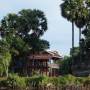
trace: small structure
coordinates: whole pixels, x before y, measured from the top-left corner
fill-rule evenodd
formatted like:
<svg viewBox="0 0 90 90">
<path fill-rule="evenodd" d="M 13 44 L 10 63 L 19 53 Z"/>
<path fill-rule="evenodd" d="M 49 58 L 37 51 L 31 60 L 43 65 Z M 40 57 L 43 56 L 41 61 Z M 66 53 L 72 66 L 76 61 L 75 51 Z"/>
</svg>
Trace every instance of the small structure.
<svg viewBox="0 0 90 90">
<path fill-rule="evenodd" d="M 28 75 L 32 75 L 34 71 L 35 73 L 35 71 L 42 75 L 57 76 L 59 75 L 59 65 L 55 63 L 57 62 L 55 61 L 62 59 L 62 57 L 57 53 L 59 52 L 53 51 L 54 52 L 48 51 L 44 51 L 42 52 L 31 54 L 28 56 L 27 67 L 27 73 Z"/>
</svg>

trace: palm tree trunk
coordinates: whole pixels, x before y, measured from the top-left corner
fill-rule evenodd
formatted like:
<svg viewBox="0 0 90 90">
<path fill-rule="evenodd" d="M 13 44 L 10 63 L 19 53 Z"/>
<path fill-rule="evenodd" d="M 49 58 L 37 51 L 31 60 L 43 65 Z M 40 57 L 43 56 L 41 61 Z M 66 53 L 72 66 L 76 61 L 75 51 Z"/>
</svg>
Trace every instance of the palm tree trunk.
<svg viewBox="0 0 90 90">
<path fill-rule="evenodd" d="M 72 55 L 71 53 L 72 57 L 72 62 L 71 67 L 71 71 L 72 75 L 73 73 L 72 70 L 73 72 L 73 67 L 74 55 L 73 56 L 74 52 L 74 22 L 72 20 Z"/>
<path fill-rule="evenodd" d="M 81 28 L 79 28 L 79 44 L 80 56 L 80 62 L 81 60 L 81 49 L 80 45 L 81 35 Z"/>
<path fill-rule="evenodd" d="M 80 46 L 81 34 L 81 28 L 79 28 L 79 46 Z"/>
<path fill-rule="evenodd" d="M 74 22 L 72 20 L 72 57 L 73 59 L 74 47 Z"/>
</svg>

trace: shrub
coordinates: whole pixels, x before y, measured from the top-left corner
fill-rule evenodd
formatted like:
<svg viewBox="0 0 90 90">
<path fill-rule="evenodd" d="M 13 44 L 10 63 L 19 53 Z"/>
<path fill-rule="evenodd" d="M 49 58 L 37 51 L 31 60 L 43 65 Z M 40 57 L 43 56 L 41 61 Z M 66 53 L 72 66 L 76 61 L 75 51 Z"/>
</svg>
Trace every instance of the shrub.
<svg viewBox="0 0 90 90">
<path fill-rule="evenodd" d="M 63 85 L 62 86 L 66 85 L 66 81 L 67 83 L 66 79 L 62 76 L 61 75 L 58 79 L 58 81 L 59 85 Z"/>
<path fill-rule="evenodd" d="M 85 85 L 89 85 L 90 83 L 90 76 L 86 78 L 85 77 L 83 84 Z"/>
<path fill-rule="evenodd" d="M 28 77 L 26 78 L 26 82 L 27 86 L 31 86 L 29 85 L 34 86 L 39 86 L 43 79 L 43 76 L 34 76 L 32 77 Z"/>
<path fill-rule="evenodd" d="M 72 60 L 71 57 L 65 56 L 61 62 L 60 63 L 60 67 L 59 71 L 60 69 L 60 74 L 65 75 L 72 73 L 71 72 L 71 64 Z"/>
<path fill-rule="evenodd" d="M 78 85 L 83 85 L 85 81 L 86 78 L 82 77 L 76 77 L 75 84 Z"/>
<path fill-rule="evenodd" d="M 3 77 L 1 77 L 0 80 L 0 87 L 5 86 L 7 86 L 6 81 L 7 78 Z"/>
<path fill-rule="evenodd" d="M 8 77 L 6 82 L 9 87 L 13 87 L 24 88 L 26 87 L 26 81 L 24 77 L 20 77 L 16 74 L 10 74 L 9 77 Z"/>
<path fill-rule="evenodd" d="M 50 84 L 51 82 L 54 86 L 58 86 L 59 82 L 58 81 L 58 77 L 51 77 L 50 80 Z"/>
<path fill-rule="evenodd" d="M 66 81 L 66 84 L 69 85 L 74 85 L 75 83 L 76 77 L 75 77 L 71 75 L 68 75 L 64 76 L 64 77 Z"/>
<path fill-rule="evenodd" d="M 47 86 L 48 84 L 56 86 L 65 85 L 66 85 L 67 82 L 65 77 L 62 76 L 58 77 L 46 77 L 48 76 L 44 77 L 44 79 L 42 81 L 42 85 Z"/>
<path fill-rule="evenodd" d="M 73 85 L 77 86 L 75 85 L 86 85 L 90 84 L 90 77 L 77 77 L 70 75 L 68 75 L 56 77 L 41 76 L 26 77 L 21 77 L 16 74 L 10 74 L 8 78 L 6 78 L 0 79 L 0 86 L 10 87 L 14 88 L 13 87 L 21 88 L 19 89 L 24 89 L 25 90 L 26 87 L 36 87 L 41 85 L 42 86 L 61 86 L 65 87 L 66 86 Z"/>
<path fill-rule="evenodd" d="M 50 82 L 48 77 L 46 76 L 44 76 L 43 81 L 42 79 L 41 85 L 45 85 L 45 86 Z"/>
</svg>

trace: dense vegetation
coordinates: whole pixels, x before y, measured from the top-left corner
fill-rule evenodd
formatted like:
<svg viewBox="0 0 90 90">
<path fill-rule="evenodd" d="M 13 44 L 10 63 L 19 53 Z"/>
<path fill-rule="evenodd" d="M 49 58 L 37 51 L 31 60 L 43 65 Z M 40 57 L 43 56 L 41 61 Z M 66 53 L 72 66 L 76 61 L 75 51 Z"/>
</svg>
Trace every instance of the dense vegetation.
<svg viewBox="0 0 90 90">
<path fill-rule="evenodd" d="M 78 66 L 74 69 L 81 70 L 81 69 L 85 70 L 83 69 L 87 70 L 89 69 L 90 71 L 90 68 L 88 67 L 90 64 L 90 60 L 89 62 L 90 56 L 89 58 L 90 54 L 90 0 L 64 0 L 62 4 L 60 5 L 61 11 L 61 15 L 66 19 L 72 23 L 72 48 L 70 52 L 70 56 L 71 60 L 69 64 L 68 62 L 69 69 L 70 68 L 75 65 L 76 65 Z M 76 25 L 79 30 L 79 46 L 77 47 L 74 46 L 74 25 Z M 67 69 L 66 72 L 64 73 L 67 73 Z M 63 66 L 65 65 L 64 63 Z M 70 73 L 69 71 L 68 73 Z"/>
<path fill-rule="evenodd" d="M 90 77 L 86 77 L 80 78 L 82 77 L 76 77 L 71 75 L 67 75 L 58 77 L 51 77 L 43 76 L 39 76 L 27 77 L 29 78 L 25 77 L 21 77 L 17 75 L 13 74 L 11 74 L 11 76 L 10 74 L 8 78 L 6 78 L 0 79 L 0 86 L 2 86 L 12 88 L 18 88 L 26 90 L 24 89 L 30 87 L 44 86 L 48 86 L 46 87 L 51 86 L 64 86 L 62 87 L 67 86 L 69 86 L 74 85 L 76 86 L 79 85 L 77 86 L 82 85 L 86 85 L 90 84 Z"/>
<path fill-rule="evenodd" d="M 11 72 L 19 73 L 21 76 L 23 73 L 23 68 L 27 67 L 25 66 L 27 61 L 26 62 L 28 54 L 37 52 L 42 51 L 43 51 L 49 48 L 49 42 L 45 40 L 41 39 L 41 37 L 47 30 L 47 20 L 43 12 L 39 10 L 23 9 L 25 10 L 22 10 L 16 14 L 15 13 L 11 13 L 4 17 L 0 22 L 0 32 L 1 36 L 0 43 L 0 76 L 7 76 L 8 78 L 8 73 Z M 13 67 L 16 66 L 17 66 L 17 68 Z"/>
</svg>

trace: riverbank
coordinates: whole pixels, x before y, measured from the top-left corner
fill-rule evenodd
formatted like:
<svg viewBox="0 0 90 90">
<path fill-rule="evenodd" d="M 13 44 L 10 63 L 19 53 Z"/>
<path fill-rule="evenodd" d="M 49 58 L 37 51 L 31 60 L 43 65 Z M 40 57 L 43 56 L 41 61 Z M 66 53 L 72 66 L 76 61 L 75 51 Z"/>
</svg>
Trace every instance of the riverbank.
<svg viewBox="0 0 90 90">
<path fill-rule="evenodd" d="M 33 89 L 35 90 L 41 90 L 41 89 L 39 88 L 44 88 L 46 89 L 42 89 L 42 90 L 47 90 L 47 89 L 50 90 L 47 88 L 51 88 L 49 89 L 52 90 L 61 90 L 63 89 L 50 89 L 52 88 L 81 88 L 79 87 L 86 88 L 90 88 L 89 85 L 90 87 L 90 77 L 77 77 L 70 75 L 61 76 L 57 77 L 53 77 L 41 76 L 25 77 L 21 77 L 15 74 L 11 74 L 7 77 L 9 78 L 0 78 L 0 88 L 1 88 L 0 90 L 6 90 L 6 89 L 11 90 L 9 89 L 14 90 L 33 90 Z M 79 89 L 74 89 L 77 90 L 81 90 Z M 36 89 L 33 88 L 38 88 Z M 3 87 L 4 89 L 2 89 Z M 31 87 L 32 89 L 30 89 Z M 73 89 L 69 89 L 71 90 Z"/>
</svg>

